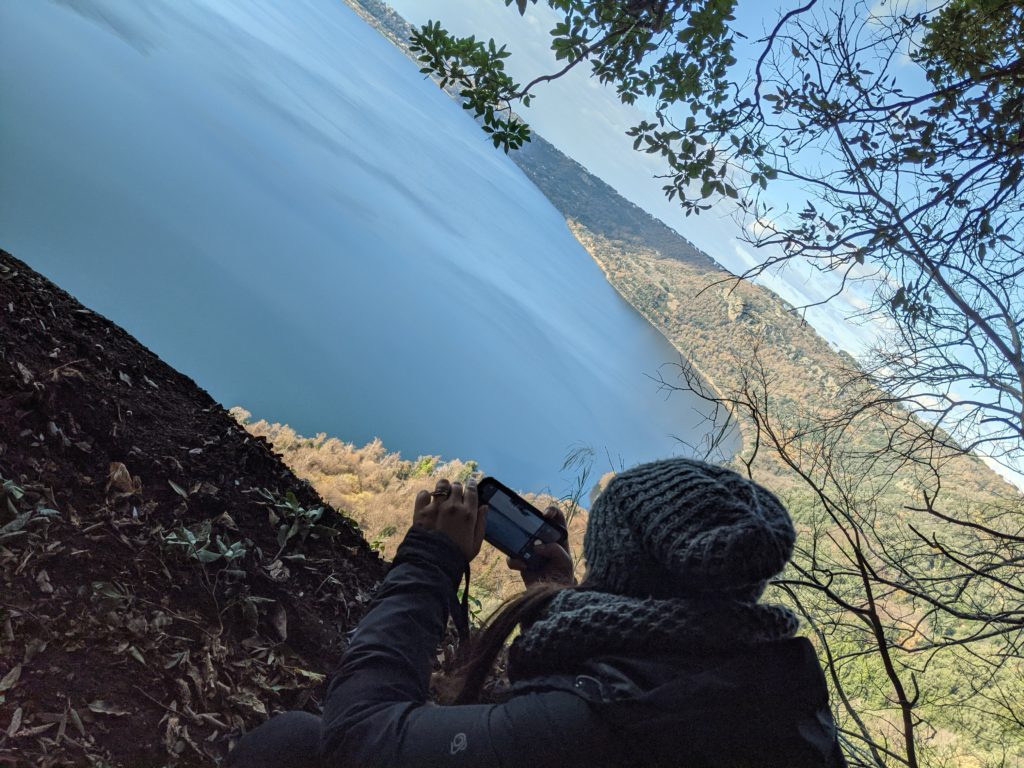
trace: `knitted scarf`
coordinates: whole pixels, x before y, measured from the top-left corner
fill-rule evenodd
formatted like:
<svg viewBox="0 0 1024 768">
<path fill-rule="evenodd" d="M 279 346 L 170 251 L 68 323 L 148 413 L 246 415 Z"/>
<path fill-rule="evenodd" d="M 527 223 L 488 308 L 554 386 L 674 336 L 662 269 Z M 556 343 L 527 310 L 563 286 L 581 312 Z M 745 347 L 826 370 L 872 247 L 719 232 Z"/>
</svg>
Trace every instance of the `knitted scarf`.
<svg viewBox="0 0 1024 768">
<path fill-rule="evenodd" d="M 574 672 L 584 660 L 603 655 L 648 656 L 726 651 L 793 637 L 798 627 L 798 620 L 791 610 L 779 605 L 730 601 L 714 601 L 684 598 L 662 599 L 632 597 L 602 592 L 567 589 L 558 593 L 540 617 L 514 640 L 509 652 L 509 673 L 512 681 L 541 674 Z"/>
</svg>

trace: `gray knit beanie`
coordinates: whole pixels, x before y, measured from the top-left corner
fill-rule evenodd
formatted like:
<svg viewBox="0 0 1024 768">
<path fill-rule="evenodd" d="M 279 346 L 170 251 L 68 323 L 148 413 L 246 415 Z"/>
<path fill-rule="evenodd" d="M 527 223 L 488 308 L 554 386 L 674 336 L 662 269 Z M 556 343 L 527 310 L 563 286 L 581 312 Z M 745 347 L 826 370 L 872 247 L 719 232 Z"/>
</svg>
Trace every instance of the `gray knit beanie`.
<svg viewBox="0 0 1024 768">
<path fill-rule="evenodd" d="M 786 509 L 770 491 L 729 469 L 690 459 L 674 458 L 637 466 L 616 476 L 592 505 L 584 541 L 584 552 L 587 562 L 587 581 L 603 591 L 640 597 L 724 597 L 753 601 L 759 599 L 768 578 L 780 572 L 792 553 L 796 533 Z"/>
</svg>

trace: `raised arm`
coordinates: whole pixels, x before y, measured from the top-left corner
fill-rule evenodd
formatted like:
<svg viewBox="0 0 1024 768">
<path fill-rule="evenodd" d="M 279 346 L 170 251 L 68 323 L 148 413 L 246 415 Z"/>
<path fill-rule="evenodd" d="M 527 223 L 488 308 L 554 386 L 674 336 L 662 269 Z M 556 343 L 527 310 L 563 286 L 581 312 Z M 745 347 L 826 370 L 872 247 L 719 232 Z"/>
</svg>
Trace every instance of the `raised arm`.
<svg viewBox="0 0 1024 768">
<path fill-rule="evenodd" d="M 572 693 L 560 690 L 519 695 L 500 705 L 437 706 L 427 702 L 432 659 L 443 636 L 449 612 L 458 609 L 456 591 L 467 564 L 467 548 L 475 555 L 476 520 L 464 515 L 466 498 L 459 509 L 454 490 L 450 496 L 419 497 L 413 526 L 399 548 L 393 566 L 354 635 L 328 691 L 323 714 L 322 752 L 326 766 L 463 766 L 467 768 L 513 765 L 537 768 L 571 766 L 597 742 L 598 726 L 587 702 Z M 473 535 L 451 537 L 438 524 L 447 515 L 460 516 L 467 527 L 473 522 Z"/>
</svg>

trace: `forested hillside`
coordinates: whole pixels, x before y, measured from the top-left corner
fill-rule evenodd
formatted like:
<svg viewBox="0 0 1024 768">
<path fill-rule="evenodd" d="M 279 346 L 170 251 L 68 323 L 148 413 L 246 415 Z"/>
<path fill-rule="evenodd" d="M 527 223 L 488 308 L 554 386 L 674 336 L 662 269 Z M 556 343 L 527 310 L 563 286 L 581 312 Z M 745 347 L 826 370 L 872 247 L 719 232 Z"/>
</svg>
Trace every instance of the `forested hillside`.
<svg viewBox="0 0 1024 768">
<path fill-rule="evenodd" d="M 833 348 L 784 300 L 767 288 L 738 279 L 683 237 L 624 198 L 542 138 L 537 136 L 512 158 L 562 212 L 575 236 L 604 270 L 613 286 L 671 342 L 678 351 L 719 391 L 740 387 L 755 354 L 771 384 L 772 407 L 781 415 L 791 417 L 806 408 L 831 408 L 848 382 L 860 374 L 854 358 Z M 982 492 L 1013 493 L 1013 489 L 975 457 L 957 457 L 953 462 L 959 491 L 969 496 Z M 775 474 L 777 483 L 786 479 L 769 455 L 763 455 L 760 469 Z M 871 434 L 849 434 L 851 440 L 871 441 Z M 665 377 L 681 384 L 675 369 L 666 369 Z"/>
</svg>

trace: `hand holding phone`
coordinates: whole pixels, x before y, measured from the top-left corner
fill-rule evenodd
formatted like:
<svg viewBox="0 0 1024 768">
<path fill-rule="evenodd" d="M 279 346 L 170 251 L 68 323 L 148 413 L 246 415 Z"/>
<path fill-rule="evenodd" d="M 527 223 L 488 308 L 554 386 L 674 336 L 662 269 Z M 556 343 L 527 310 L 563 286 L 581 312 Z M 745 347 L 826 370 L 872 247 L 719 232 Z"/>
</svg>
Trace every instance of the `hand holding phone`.
<svg viewBox="0 0 1024 768">
<path fill-rule="evenodd" d="M 534 557 L 541 557 L 541 566 L 529 569 L 524 561 L 511 557 L 507 558 L 508 567 L 519 572 L 526 587 L 530 587 L 538 583 L 549 583 L 569 585 L 576 584 L 574 565 L 567 541 L 559 543 L 534 543 L 533 549 Z M 565 516 L 558 507 L 550 506 L 544 513 L 545 518 L 557 525 L 565 527 Z"/>
<path fill-rule="evenodd" d="M 543 513 L 509 488 L 493 478 L 485 477 L 478 484 L 479 503 L 489 505 L 484 539 L 509 556 L 509 567 L 521 571 L 527 585 L 540 580 L 550 580 L 548 571 L 556 571 L 560 580 L 572 581 L 572 563 L 566 547 L 567 535 L 564 518 L 556 508 L 550 508 L 548 514 Z"/>
<path fill-rule="evenodd" d="M 413 523 L 429 529 L 437 530 L 447 535 L 466 557 L 467 562 L 472 561 L 479 552 L 483 541 L 487 514 L 486 506 L 479 501 L 475 481 L 471 479 L 465 485 L 442 478 L 438 480 L 434 492 L 423 490 L 417 495 L 414 507 Z"/>
</svg>

